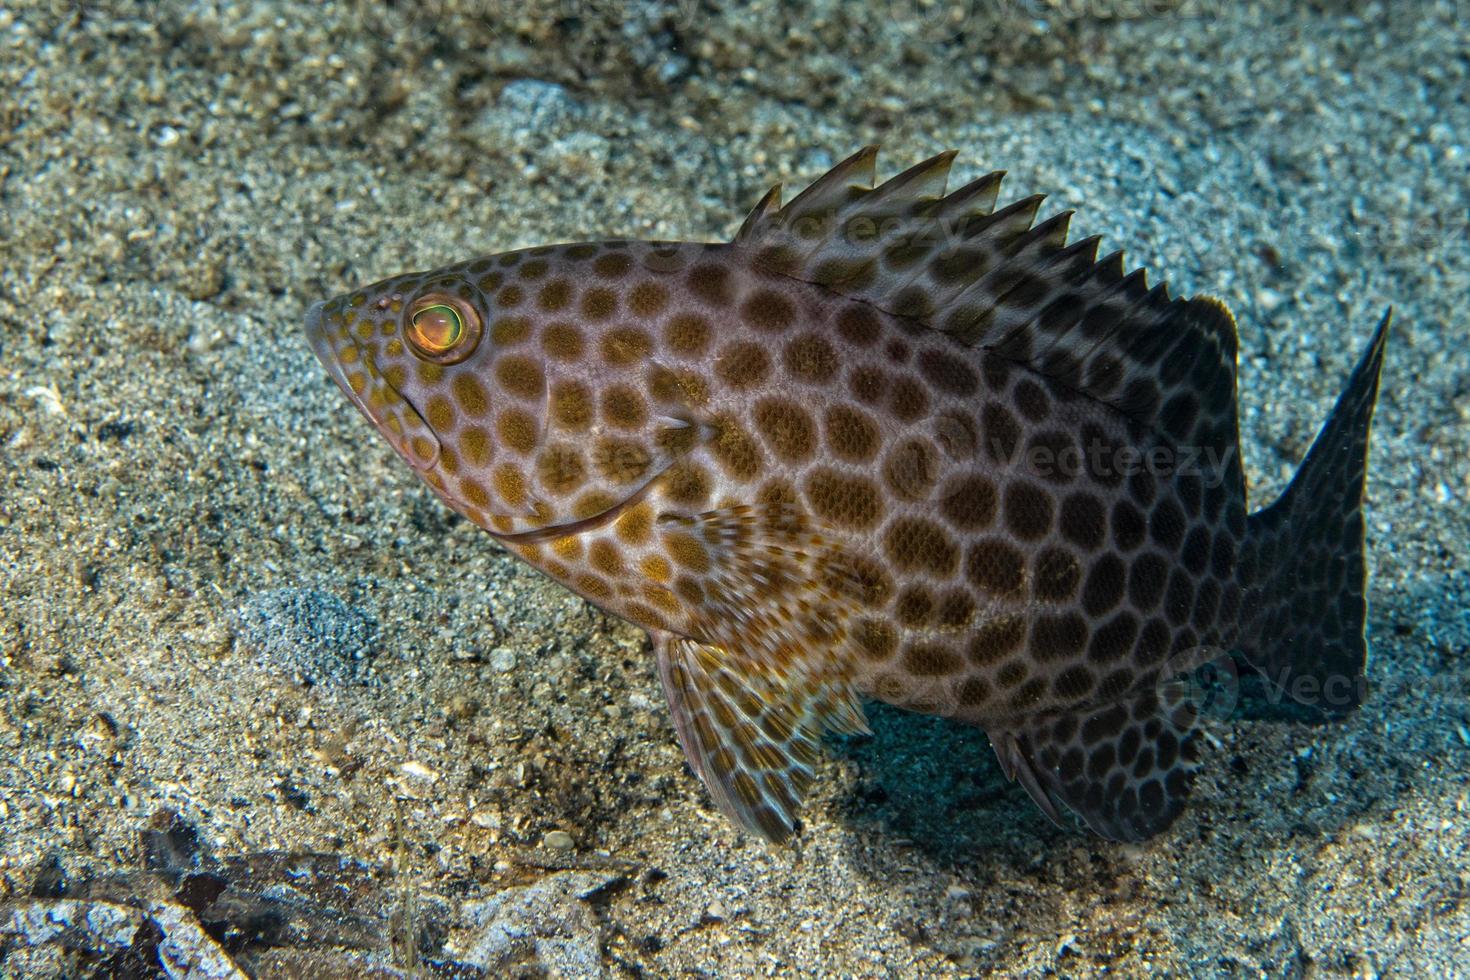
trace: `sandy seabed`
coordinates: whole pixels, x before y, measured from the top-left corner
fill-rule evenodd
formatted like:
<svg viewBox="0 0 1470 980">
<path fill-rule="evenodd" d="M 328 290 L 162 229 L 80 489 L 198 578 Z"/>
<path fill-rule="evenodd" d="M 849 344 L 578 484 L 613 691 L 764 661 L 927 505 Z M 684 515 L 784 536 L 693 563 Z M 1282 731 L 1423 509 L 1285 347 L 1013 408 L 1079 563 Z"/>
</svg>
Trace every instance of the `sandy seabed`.
<svg viewBox="0 0 1470 980">
<path fill-rule="evenodd" d="M 1469 974 L 1470 588 L 1470 363 L 1464 318 L 1470 293 L 1470 11 L 1462 4 L 968 3 L 667 4 L 443 2 L 414 5 L 70 2 L 0 6 L 0 768 L 0 975 L 618 976 L 1135 974 L 1312 976 Z M 1039 191 L 1180 292 L 1221 295 L 1240 318 L 1243 455 L 1258 503 L 1285 485 L 1384 307 L 1396 310 L 1369 476 L 1371 697 L 1340 726 L 1243 719 L 1214 724 L 1190 810 L 1166 835 L 1139 847 L 1055 828 L 999 771 L 978 731 L 872 707 L 873 737 L 833 744 L 793 845 L 772 849 L 738 833 L 715 811 L 676 747 L 644 635 L 548 583 L 435 501 L 332 387 L 300 336 L 306 306 L 361 281 L 516 247 L 591 237 L 722 239 L 770 182 L 795 188 L 866 142 L 883 142 L 885 174 L 949 146 L 961 149 L 956 179 L 1007 167 L 1006 200 Z"/>
</svg>

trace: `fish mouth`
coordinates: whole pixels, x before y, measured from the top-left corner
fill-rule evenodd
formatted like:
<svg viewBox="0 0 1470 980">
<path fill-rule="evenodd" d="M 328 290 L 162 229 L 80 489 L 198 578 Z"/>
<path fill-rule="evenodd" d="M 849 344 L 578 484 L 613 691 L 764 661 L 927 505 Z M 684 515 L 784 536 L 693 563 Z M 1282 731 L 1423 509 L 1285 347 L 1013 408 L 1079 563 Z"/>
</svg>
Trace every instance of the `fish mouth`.
<svg viewBox="0 0 1470 980">
<path fill-rule="evenodd" d="M 305 314 L 303 326 L 309 345 L 332 379 L 349 400 L 373 425 L 390 444 L 415 470 L 426 472 L 437 464 L 442 447 L 437 436 L 411 403 L 381 376 L 375 376 L 375 382 L 397 396 L 393 407 L 373 409 L 365 398 L 352 387 L 323 322 L 323 312 L 329 301 L 322 301 L 311 306 Z M 407 436 L 410 432 L 428 440 L 430 452 L 426 455 L 414 451 Z"/>
<path fill-rule="evenodd" d="M 320 301 L 309 308 L 305 316 L 303 328 L 311 348 L 332 379 L 354 405 L 376 425 L 380 422 L 369 409 L 365 401 L 349 384 L 342 366 L 322 325 L 322 313 L 328 301 Z"/>
</svg>

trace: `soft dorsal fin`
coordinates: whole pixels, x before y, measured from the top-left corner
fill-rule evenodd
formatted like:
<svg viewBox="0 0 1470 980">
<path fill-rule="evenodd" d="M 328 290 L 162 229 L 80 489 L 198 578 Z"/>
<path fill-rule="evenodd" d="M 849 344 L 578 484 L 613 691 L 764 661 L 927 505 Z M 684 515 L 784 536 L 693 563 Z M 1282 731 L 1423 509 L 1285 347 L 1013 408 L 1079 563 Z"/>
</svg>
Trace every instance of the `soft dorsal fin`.
<svg viewBox="0 0 1470 980">
<path fill-rule="evenodd" d="M 1126 273 L 1120 252 L 1096 260 L 1097 237 L 1066 243 L 1069 211 L 1035 222 L 1043 198 L 1037 194 L 994 210 L 1002 173 L 988 174 L 947 195 L 944 190 L 954 154 L 944 152 L 874 187 L 876 147 L 867 147 L 838 165 L 781 208 L 779 186 L 768 192 L 740 229 L 733 244 L 751 251 L 761 267 L 821 286 L 1005 357 L 1109 406 L 1176 445 L 1214 449 L 1224 460 L 1236 444 L 1235 377 L 1237 338 L 1234 320 L 1222 303 L 1211 298 L 1173 299 L 1163 284 L 1150 288 L 1141 269 Z"/>
</svg>

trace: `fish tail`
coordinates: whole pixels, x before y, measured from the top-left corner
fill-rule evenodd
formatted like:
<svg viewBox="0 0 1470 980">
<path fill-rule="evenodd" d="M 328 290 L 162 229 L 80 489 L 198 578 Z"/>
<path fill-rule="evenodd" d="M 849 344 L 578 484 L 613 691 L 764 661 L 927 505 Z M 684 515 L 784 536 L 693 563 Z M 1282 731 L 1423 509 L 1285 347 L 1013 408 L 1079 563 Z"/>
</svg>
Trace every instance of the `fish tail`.
<svg viewBox="0 0 1470 980">
<path fill-rule="evenodd" d="M 1282 694 L 1327 718 L 1340 717 L 1358 706 L 1367 691 L 1364 670 L 1367 659 L 1363 498 L 1369 437 L 1392 310 L 1386 312 L 1326 423 L 1286 491 L 1270 506 L 1249 516 L 1238 568 L 1246 598 L 1240 643 L 1245 660 L 1262 673 L 1273 696 Z"/>
</svg>

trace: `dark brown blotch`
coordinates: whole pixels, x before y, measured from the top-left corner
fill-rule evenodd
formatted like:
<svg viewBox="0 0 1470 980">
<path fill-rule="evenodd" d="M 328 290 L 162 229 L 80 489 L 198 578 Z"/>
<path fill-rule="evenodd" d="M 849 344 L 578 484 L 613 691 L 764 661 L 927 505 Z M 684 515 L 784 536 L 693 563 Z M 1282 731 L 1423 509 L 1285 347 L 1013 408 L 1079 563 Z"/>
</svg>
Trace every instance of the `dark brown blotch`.
<svg viewBox="0 0 1470 980">
<path fill-rule="evenodd" d="M 751 342 L 737 342 L 724 347 L 718 356 L 715 367 L 716 376 L 727 386 L 739 390 L 747 389 L 763 383 L 769 375 L 771 364 L 770 357 L 761 345 Z"/>
<path fill-rule="evenodd" d="M 939 391 L 958 397 L 968 397 L 978 390 L 978 376 L 975 370 L 951 353 L 944 351 L 931 349 L 920 352 L 917 361 L 920 372 Z"/>
<path fill-rule="evenodd" d="M 684 357 L 696 357 L 703 354 L 707 348 L 712 331 L 709 321 L 702 314 L 682 313 L 670 317 L 664 328 L 664 340 L 671 352 Z"/>
<path fill-rule="evenodd" d="M 583 431 L 590 426 L 593 415 L 593 403 L 589 389 L 583 382 L 571 380 L 562 380 L 554 383 L 551 390 L 550 407 L 552 419 L 560 427 L 574 431 Z"/>
<path fill-rule="evenodd" d="M 869 660 L 881 661 L 890 658 L 897 648 L 897 632 L 891 624 L 875 619 L 863 619 L 858 622 L 853 631 L 853 642 L 860 653 Z"/>
<path fill-rule="evenodd" d="M 610 289 L 603 287 L 595 287 L 588 290 L 583 294 L 580 309 L 584 318 L 594 322 L 607 320 L 616 314 L 618 307 L 618 301 L 617 294 Z"/>
<path fill-rule="evenodd" d="M 628 430 L 641 428 L 648 420 L 648 407 L 642 395 L 632 385 L 622 384 L 613 384 L 604 391 L 602 399 L 602 412 L 604 420 L 612 427 Z"/>
<path fill-rule="evenodd" d="M 950 478 L 943 486 L 939 494 L 941 515 L 956 529 L 970 531 L 986 527 L 993 521 L 998 507 L 998 493 L 994 484 L 987 478 L 976 474 L 967 474 Z"/>
<path fill-rule="evenodd" d="M 1039 601 L 1060 603 L 1071 599 L 1076 593 L 1081 576 L 1081 568 L 1076 556 L 1064 549 L 1049 547 L 1038 551 L 1033 562 L 1032 580 L 1034 597 Z"/>
<path fill-rule="evenodd" d="M 474 375 L 464 372 L 456 372 L 451 381 L 451 391 L 462 410 L 471 417 L 483 417 L 489 410 L 489 400 L 485 388 Z"/>
<path fill-rule="evenodd" d="M 1020 427 L 1015 418 L 1004 406 L 992 401 L 987 403 L 982 411 L 981 428 L 986 450 L 991 460 L 1002 465 L 1009 465 L 1013 461 L 1022 435 Z"/>
<path fill-rule="evenodd" d="M 552 358 L 562 361 L 576 361 L 582 357 L 585 346 L 585 341 L 580 330 L 572 324 L 564 322 L 556 322 L 548 325 L 542 333 L 541 340 L 543 350 Z"/>
<path fill-rule="evenodd" d="M 942 527 L 926 519 L 914 517 L 901 517 L 894 520 L 884 533 L 883 542 L 885 553 L 899 571 L 922 572 L 938 578 L 947 578 L 954 573 L 958 565 L 959 549 L 956 543 Z"/>
<path fill-rule="evenodd" d="M 936 615 L 936 623 L 939 628 L 952 631 L 961 630 L 969 626 L 974 616 L 975 606 L 973 598 L 967 588 L 951 588 L 941 597 Z"/>
<path fill-rule="evenodd" d="M 884 509 L 880 490 L 874 482 L 866 477 L 848 475 L 826 467 L 814 471 L 806 482 L 805 490 L 808 501 L 814 513 L 839 525 L 860 529 L 870 527 L 878 520 Z"/>
<path fill-rule="evenodd" d="M 864 304 L 851 303 L 842 308 L 836 316 L 836 327 L 840 336 L 847 341 L 859 347 L 867 347 L 875 343 L 881 334 L 881 322 L 878 313 L 871 307 Z"/>
<path fill-rule="evenodd" d="M 687 281 L 691 292 L 705 303 L 716 306 L 729 306 L 732 298 L 731 277 L 729 271 L 725 266 L 708 262 L 704 262 L 693 265 L 687 274 Z"/>
<path fill-rule="evenodd" d="M 958 672 L 964 664 L 959 656 L 947 647 L 931 642 L 922 642 L 910 645 L 904 650 L 903 661 L 904 667 L 912 674 L 922 677 L 934 677 L 947 676 Z"/>
<path fill-rule="evenodd" d="M 789 329 L 794 323 L 796 316 L 795 304 L 785 295 L 770 289 L 759 289 L 745 299 L 740 308 L 741 316 L 752 329 L 764 332 L 779 332 Z"/>
<path fill-rule="evenodd" d="M 660 283 L 645 280 L 635 285 L 628 295 L 628 309 L 637 317 L 648 318 L 658 315 L 668 303 L 668 292 Z"/>
<path fill-rule="evenodd" d="M 1146 527 L 1143 515 L 1129 500 L 1121 499 L 1115 502 L 1111 517 L 1111 524 L 1114 543 L 1122 550 L 1129 551 L 1139 546 L 1144 538 Z"/>
<path fill-rule="evenodd" d="M 1025 579 L 1025 556 L 1014 546 L 1003 540 L 987 538 L 972 543 L 967 550 L 965 571 L 970 581 L 984 592 L 1002 598 L 1017 598 L 1021 594 Z"/>
<path fill-rule="evenodd" d="M 520 398 L 527 399 L 538 399 L 545 394 L 545 377 L 541 367 L 533 358 L 519 355 L 509 355 L 497 359 L 495 365 L 495 373 L 498 384 L 504 390 Z"/>
<path fill-rule="evenodd" d="M 1100 627 L 1094 631 L 1087 652 L 1088 659 L 1095 663 L 1110 663 L 1119 659 L 1132 650 L 1139 628 L 1138 618 L 1128 611 L 1121 611 Z"/>
<path fill-rule="evenodd" d="M 633 263 L 631 256 L 622 252 L 608 252 L 598 257 L 593 263 L 593 270 L 600 277 L 614 279 L 623 277 L 631 270 Z"/>
<path fill-rule="evenodd" d="M 907 438 L 897 445 L 884 457 L 883 472 L 886 486 L 899 499 L 907 501 L 919 501 L 927 498 L 938 478 L 940 467 L 938 453 L 930 441 L 918 438 Z"/>
<path fill-rule="evenodd" d="M 684 461 L 672 466 L 662 479 L 665 494 L 670 501 L 688 507 L 699 507 L 707 502 L 712 485 L 708 471 L 703 467 L 691 461 Z"/>
<path fill-rule="evenodd" d="M 534 418 L 530 413 L 520 409 L 510 409 L 500 414 L 497 420 L 497 432 L 501 442 L 513 450 L 523 454 L 528 453 L 535 447 L 538 427 Z"/>
<path fill-rule="evenodd" d="M 1082 593 L 1083 608 L 1094 618 L 1113 610 L 1122 599 L 1126 588 L 1127 570 L 1120 558 L 1114 554 L 1108 553 L 1097 558 L 1090 567 Z"/>
<path fill-rule="evenodd" d="M 889 408 L 893 415 L 902 421 L 911 422 L 921 417 L 929 408 L 929 397 L 923 385 L 912 377 L 905 374 L 894 379 L 889 392 Z"/>
<path fill-rule="evenodd" d="M 537 473 L 540 484 L 553 494 L 562 495 L 575 491 L 584 482 L 586 474 L 585 460 L 580 449 L 567 443 L 548 447 L 537 459 Z"/>
<path fill-rule="evenodd" d="M 1088 638 L 1088 629 L 1081 615 L 1075 612 L 1064 613 L 1038 615 L 1033 622 L 1028 649 L 1037 660 L 1044 661 L 1063 660 L 1074 656 L 1081 651 Z"/>
<path fill-rule="evenodd" d="M 971 638 L 967 651 L 970 661 L 978 666 L 986 666 L 998 663 L 1019 649 L 1026 633 L 1026 619 L 1019 615 L 1007 615 L 988 620 L 977 629 Z"/>
<path fill-rule="evenodd" d="M 647 472 L 651 462 L 651 454 L 644 444 L 636 440 L 621 438 L 605 438 L 598 441 L 592 451 L 592 461 L 594 469 L 603 479 L 613 483 L 628 483 L 642 478 Z"/>
<path fill-rule="evenodd" d="M 767 445 L 778 458 L 787 462 L 802 462 L 812 457 L 816 448 L 816 425 L 809 413 L 794 401 L 776 398 L 764 398 L 757 403 L 753 413 L 756 424 Z"/>
<path fill-rule="evenodd" d="M 846 462 L 860 464 L 870 462 L 876 454 L 880 439 L 880 431 L 877 424 L 867 412 L 846 405 L 838 404 L 828 409 L 825 416 L 825 429 L 827 446 L 834 456 Z"/>
<path fill-rule="evenodd" d="M 1168 573 L 1168 566 L 1164 558 L 1153 552 L 1147 552 L 1134 559 L 1129 569 L 1127 590 L 1130 601 L 1135 608 L 1141 612 L 1151 612 L 1158 604 L 1162 596 Z"/>
<path fill-rule="evenodd" d="M 1051 528 L 1055 509 L 1052 496 L 1039 485 L 1019 480 L 1013 480 L 1005 487 L 1003 507 L 1005 523 L 1010 532 L 1024 540 L 1036 540 L 1048 533 Z"/>
<path fill-rule="evenodd" d="M 1107 529 L 1107 516 L 1102 502 L 1094 495 L 1084 492 L 1075 492 L 1063 499 L 1059 520 L 1059 526 L 1062 536 L 1070 542 L 1089 551 L 1099 548 L 1104 540 Z"/>
<path fill-rule="evenodd" d="M 715 421 L 716 434 L 711 444 L 711 451 L 729 476 L 742 480 L 750 480 L 759 474 L 762 465 L 760 452 L 755 442 L 740 424 L 727 416 Z"/>
<path fill-rule="evenodd" d="M 1178 548 L 1182 542 L 1186 524 L 1185 515 L 1177 502 L 1172 497 L 1166 497 L 1157 503 L 1149 519 L 1147 529 L 1149 537 L 1166 551 L 1172 551 Z M 1141 540 L 1142 536 L 1142 517 L 1135 509 L 1136 521 L 1130 521 L 1131 536 Z"/>
<path fill-rule="evenodd" d="M 930 591 L 922 586 L 909 586 L 902 590 L 895 604 L 894 613 L 896 619 L 905 626 L 911 629 L 925 626 L 934 610 L 934 599 Z"/>
<path fill-rule="evenodd" d="M 1036 423 L 1044 421 L 1050 413 L 1051 409 L 1050 399 L 1041 385 L 1031 378 L 1022 378 L 1016 385 L 1013 391 L 1013 402 L 1021 413 L 1030 421 Z"/>
<path fill-rule="evenodd" d="M 540 309 L 547 312 L 557 312 L 566 308 L 570 303 L 573 291 L 570 283 L 563 279 L 555 279 L 548 282 L 541 287 L 537 297 L 537 304 Z"/>
<path fill-rule="evenodd" d="M 849 377 L 849 388 L 854 398 L 865 405 L 876 405 L 882 398 L 887 387 L 886 373 L 879 367 L 859 365 L 850 370 Z"/>
<path fill-rule="evenodd" d="M 839 369 L 836 351 L 826 339 L 816 334 L 808 333 L 795 338 L 786 347 L 783 354 L 783 363 L 787 371 L 799 380 L 813 384 L 828 384 Z"/>
</svg>

